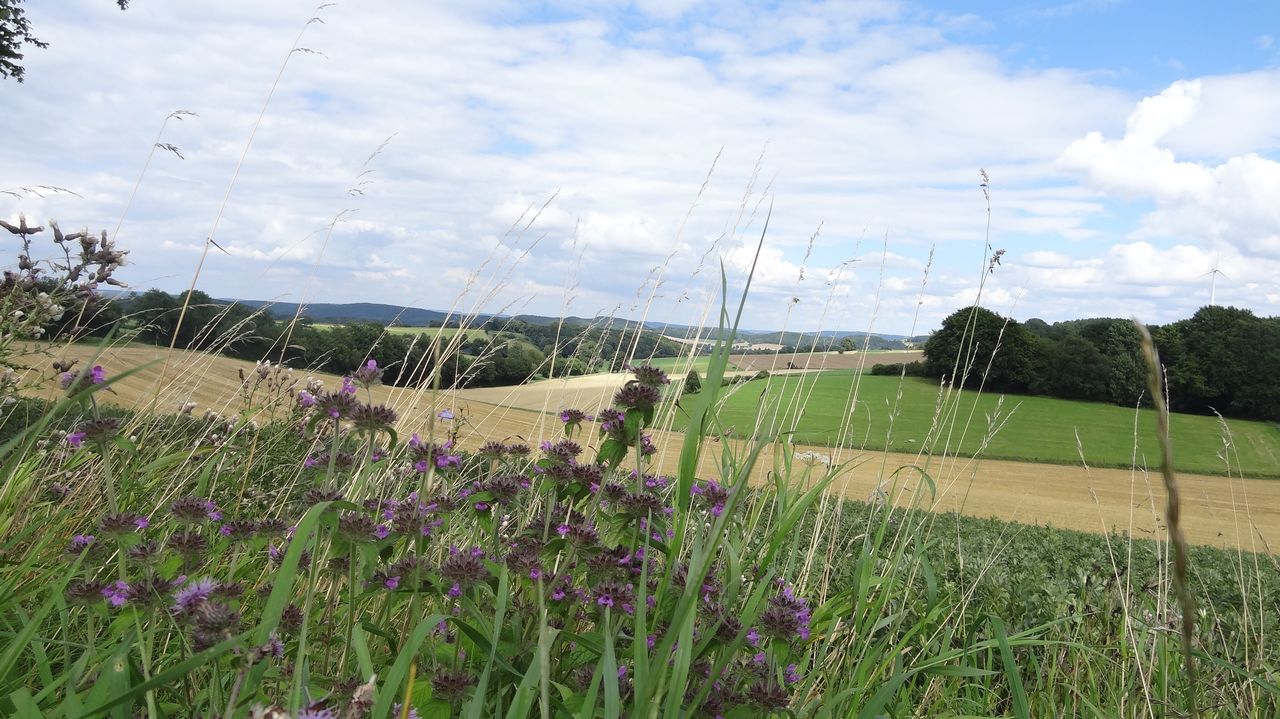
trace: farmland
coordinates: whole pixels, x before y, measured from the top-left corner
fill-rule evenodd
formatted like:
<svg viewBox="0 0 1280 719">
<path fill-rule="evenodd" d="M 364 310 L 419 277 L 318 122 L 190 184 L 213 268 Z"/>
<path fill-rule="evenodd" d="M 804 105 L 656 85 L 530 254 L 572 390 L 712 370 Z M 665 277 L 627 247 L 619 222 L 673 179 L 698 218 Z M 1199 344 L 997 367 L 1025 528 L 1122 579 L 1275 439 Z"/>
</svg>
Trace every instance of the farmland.
<svg viewBox="0 0 1280 719">
<path fill-rule="evenodd" d="M 430 337 L 438 336 L 451 339 L 461 332 L 465 332 L 467 341 L 479 339 L 484 340 L 489 338 L 489 332 L 485 330 L 472 328 L 465 329 L 444 327 L 416 327 L 393 325 L 386 328 L 389 333 L 399 335 L 407 335 L 411 336 L 421 334 Z M 340 325 L 329 323 L 316 323 L 311 326 L 320 329 L 331 329 Z"/>
<path fill-rule="evenodd" d="M 993 441 L 980 462 L 954 456 L 922 457 L 920 443 L 906 440 L 923 437 L 935 407 L 936 387 L 915 379 L 904 384 L 901 412 L 894 425 L 894 452 L 878 452 L 875 441 L 897 388 L 898 378 L 861 376 L 858 420 L 870 414 L 876 433 L 851 437 L 847 449 L 832 449 L 828 429 L 802 430 L 809 422 L 837 422 L 853 376 L 848 372 L 819 375 L 793 446 L 778 446 L 779 453 L 814 451 L 849 463 L 832 488 L 854 500 L 869 497 L 885 474 L 910 465 L 926 466 L 940 489 L 925 506 L 938 510 L 1095 532 L 1117 529 L 1148 537 L 1159 530 L 1163 488 L 1144 472 L 1132 473 L 1123 459 L 1108 469 L 1103 449 L 1119 457 L 1133 437 L 1133 412 L 1119 407 L 1036 398 L 1007 398 L 1004 409 L 1023 401 L 1000 434 L 1006 444 Z M 440 392 L 386 387 L 373 390 L 374 399 L 399 411 L 405 431 L 422 431 L 437 410 L 452 407 L 464 421 L 463 446 L 474 449 L 484 442 L 551 436 L 560 429 L 555 413 L 572 406 L 594 413 L 606 405 L 628 376 L 617 372 L 519 385 Z M 114 385 L 107 401 L 129 408 L 170 412 L 188 400 L 224 414 L 234 414 L 246 406 L 238 372 L 252 373 L 254 364 L 202 353 L 176 352 L 166 371 L 164 349 L 132 346 L 109 349 L 96 360 L 108 367 L 143 367 Z M 1183 476 L 1187 532 L 1194 543 L 1256 549 L 1260 540 L 1280 547 L 1280 481 L 1187 474 Z M 1196 446 L 1209 473 L 1221 472 L 1196 433 L 1204 430 L 1219 438 L 1217 425 L 1206 417 L 1174 416 L 1175 447 L 1180 470 L 1194 472 L 1187 462 Z M 1260 459 L 1277 450 L 1276 428 L 1256 423 L 1229 422 L 1239 446 L 1249 445 L 1251 453 L 1240 452 L 1255 474 L 1274 476 L 1275 466 Z M 724 424 L 746 429 L 755 415 L 755 402 L 766 383 L 755 379 L 729 394 L 721 413 Z M 655 431 L 662 471 L 674 472 L 680 440 L 680 411 L 673 414 L 677 432 Z M 770 378 L 770 391 L 790 397 L 798 383 L 812 384 L 815 374 Z M 1020 453 L 1049 464 L 999 459 L 992 448 L 1014 446 L 1007 433 L 1015 433 L 1024 444 Z M 906 499 L 922 489 L 910 472 L 897 475 Z M 94 348 L 75 344 L 58 355 L 89 361 Z M 1073 420 L 1078 423 L 1089 468 L 1083 467 L 1075 452 Z M 703 456 L 699 472 L 710 477 L 717 471 L 715 451 Z M 332 388 L 340 383 L 336 376 L 297 371 L 299 381 L 314 374 Z M 977 403 L 980 415 L 997 399 L 983 397 Z M 1143 427 L 1139 446 L 1149 448 L 1150 427 Z M 757 466 L 756 481 L 764 482 L 770 464 Z M 46 388 L 32 395 L 54 398 L 57 390 Z M 1124 438 L 1106 446 L 1107 432 Z M 1053 432 L 1065 433 L 1069 441 L 1056 441 Z M 723 446 L 742 447 L 737 441 L 726 441 Z M 1037 421 L 1030 430 L 1019 423 Z"/>
<path fill-rule="evenodd" d="M 771 377 L 744 385 L 726 399 L 719 419 L 738 434 L 751 434 L 755 428 L 792 431 L 796 442 L 826 446 L 838 444 L 866 449 L 913 453 L 979 454 L 983 457 L 1099 467 L 1126 467 L 1154 463 L 1159 451 L 1154 440 L 1154 415 L 1149 409 L 1138 412 L 1110 404 L 1028 396 L 958 393 L 939 412 L 939 386 L 930 381 L 912 377 L 855 376 L 850 370 Z M 1271 423 L 1174 414 L 1170 421 L 1178 468 L 1184 471 L 1215 474 L 1242 473 L 1249 476 L 1280 477 L 1280 429 Z M 930 431 L 935 422 L 944 429 Z"/>
</svg>

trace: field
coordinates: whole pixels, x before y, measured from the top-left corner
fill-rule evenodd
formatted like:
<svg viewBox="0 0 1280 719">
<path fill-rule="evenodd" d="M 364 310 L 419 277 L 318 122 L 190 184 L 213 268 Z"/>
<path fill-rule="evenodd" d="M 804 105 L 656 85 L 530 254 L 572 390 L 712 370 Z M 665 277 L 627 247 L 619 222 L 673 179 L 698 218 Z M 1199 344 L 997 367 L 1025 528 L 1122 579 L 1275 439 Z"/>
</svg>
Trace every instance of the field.
<svg viewBox="0 0 1280 719">
<path fill-rule="evenodd" d="M 468 340 L 481 339 L 486 339 L 490 336 L 486 330 L 470 328 L 465 330 L 458 328 L 420 327 L 397 326 L 388 326 L 387 331 L 393 334 L 411 335 L 424 334 L 430 336 L 438 335 L 448 338 L 452 338 L 460 332 L 465 331 Z M 321 329 L 331 328 L 338 325 L 327 323 L 314 323 L 314 327 Z"/>
<path fill-rule="evenodd" d="M 922 459 L 919 443 L 906 440 L 924 436 L 937 392 L 928 382 L 911 381 L 904 385 L 903 410 L 894 427 L 898 451 L 889 453 L 855 449 L 865 430 L 850 449 L 831 450 L 825 431 L 796 434 L 796 446 L 780 445 L 776 451 L 787 454 L 812 450 L 850 464 L 832 487 L 844 496 L 863 500 L 873 493 L 883 474 L 908 465 L 927 466 L 939 489 L 924 505 L 933 509 L 1094 532 L 1115 530 L 1153 537 L 1160 531 L 1164 492 L 1158 480 L 1143 472 L 1103 467 L 1099 417 L 1111 432 L 1124 438 L 1109 445 L 1115 457 L 1132 438 L 1133 413 L 1120 407 L 1037 398 L 1009 398 L 1005 403 L 1024 401 L 999 437 L 1015 431 L 1041 462 L 1061 458 L 1057 465 L 995 459 L 989 450 L 980 462 L 956 457 Z M 547 437 L 559 431 L 557 412 L 570 406 L 594 413 L 607 404 L 629 375 L 617 373 L 544 381 L 513 387 L 481 388 L 439 393 L 383 387 L 374 389 L 374 399 L 393 407 L 401 416 L 402 431 L 423 431 L 436 411 L 451 407 L 464 419 L 463 445 L 473 449 L 484 442 Z M 1204 417 L 1174 416 L 1176 457 L 1183 471 L 1184 517 L 1191 542 L 1256 550 L 1280 546 L 1280 482 L 1194 474 L 1184 464 L 1192 447 L 1200 446 L 1194 433 L 1207 426 L 1216 440 L 1218 427 Z M 163 348 L 133 346 L 108 350 L 97 360 L 109 369 L 140 366 L 144 369 L 121 380 L 107 400 L 128 408 L 172 412 L 185 401 L 198 402 L 197 414 L 208 409 L 235 415 L 244 405 L 238 372 L 252 372 L 253 363 L 197 353 L 176 352 L 166 371 Z M 837 422 L 852 374 L 823 374 L 802 422 Z M 726 423 L 749 428 L 762 380 L 740 385 L 721 411 Z M 897 378 L 862 376 L 859 404 L 878 426 L 888 411 L 870 412 L 865 406 L 880 407 L 896 393 Z M 1255 446 L 1253 461 L 1279 445 L 1273 426 L 1230 422 L 1238 444 Z M 675 472 L 680 433 L 654 431 L 663 472 Z M 1073 426 L 1061 424 L 1075 412 L 1090 468 L 1082 467 L 1074 452 Z M 1036 418 L 1070 438 L 1070 442 L 1053 442 L 1054 435 L 1020 427 Z M 905 502 L 918 490 L 915 474 L 900 473 Z M 716 450 L 703 455 L 700 471 L 704 477 L 716 474 Z M 76 344 L 59 355 L 90 360 L 92 348 Z M 1249 465 L 1259 473 L 1275 475 L 1276 463 Z M 802 375 L 790 375 L 783 390 L 789 397 Z M 755 481 L 765 482 L 772 465 L 758 465 Z M 341 378 L 318 374 L 329 388 L 337 386 Z M 977 404 L 982 411 L 995 398 L 982 398 Z M 773 392 L 783 387 L 781 377 L 772 379 Z M 53 398 L 57 390 L 46 389 L 36 395 Z M 1149 446 L 1149 427 L 1139 444 Z M 740 447 L 739 442 L 727 441 L 722 446 Z M 295 372 L 300 381 L 311 374 Z M 905 434 L 913 427 L 922 434 Z"/>
<path fill-rule="evenodd" d="M 908 363 L 922 359 L 922 353 L 918 351 L 904 351 L 887 350 L 883 351 L 853 352 L 802 352 L 786 354 L 731 355 L 731 361 L 741 369 L 750 371 L 767 370 L 771 372 L 787 370 L 789 365 L 808 370 L 828 370 L 853 369 L 868 371 L 876 364 Z"/>
<path fill-rule="evenodd" d="M 695 369 L 701 376 L 705 376 L 711 359 L 706 355 L 695 357 L 654 358 L 644 361 L 653 366 L 663 369 L 672 375 L 674 381 L 686 374 L 690 368 Z M 739 369 L 732 362 L 728 369 L 732 371 Z"/>
<path fill-rule="evenodd" d="M 1136 413 L 1120 406 L 1040 397 L 963 393 L 943 411 L 957 418 L 956 431 L 943 436 L 929 434 L 938 409 L 939 387 L 927 379 L 853 374 L 847 371 L 787 375 L 753 382 L 739 388 L 726 399 L 720 420 L 739 434 L 749 434 L 758 426 L 794 431 L 795 442 L 825 446 L 839 444 L 871 450 L 887 449 L 911 454 L 928 451 L 1006 459 L 1102 467 L 1125 467 L 1153 465 L 1159 452 L 1154 441 L 1154 414 L 1146 410 Z M 1271 423 L 1179 414 L 1170 417 L 1176 464 L 1181 471 L 1280 478 L 1280 429 Z"/>
</svg>

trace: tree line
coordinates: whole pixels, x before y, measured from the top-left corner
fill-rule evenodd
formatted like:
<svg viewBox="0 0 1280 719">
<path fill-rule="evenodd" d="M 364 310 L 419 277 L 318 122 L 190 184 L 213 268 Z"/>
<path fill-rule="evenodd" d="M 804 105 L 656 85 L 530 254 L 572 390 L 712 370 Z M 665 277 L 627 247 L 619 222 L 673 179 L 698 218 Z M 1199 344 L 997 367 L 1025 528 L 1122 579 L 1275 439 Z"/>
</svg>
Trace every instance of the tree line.
<svg viewBox="0 0 1280 719">
<path fill-rule="evenodd" d="M 155 289 L 110 299 L 87 316 L 65 318 L 53 331 L 101 337 L 113 332 L 144 343 L 213 352 L 252 362 L 267 359 L 319 371 L 345 375 L 371 358 L 386 370 L 382 381 L 396 386 L 432 381 L 438 372 L 441 386 L 495 386 L 521 383 L 532 377 L 562 376 L 620 369 L 627 357 L 669 357 L 678 355 L 680 346 L 651 331 L 577 324 L 547 325 L 493 318 L 483 324 L 484 336 L 470 336 L 424 328 L 423 334 L 388 332 L 381 323 L 352 322 L 318 327 L 307 318 L 278 318 L 264 310 L 214 299 L 199 290 L 176 295 Z"/>
<path fill-rule="evenodd" d="M 977 306 L 952 312 L 924 345 L 924 360 L 907 372 L 933 377 L 959 378 L 965 387 L 983 386 L 994 391 L 1034 394 L 1081 400 L 1106 401 L 1128 406 L 1147 403 L 1145 368 L 1140 353 L 1139 336 L 1131 321 L 1114 318 L 1096 318 L 1050 323 L 1034 318 L 1021 323 Z M 1166 372 L 1170 409 L 1177 411 L 1280 420 L 1280 317 L 1258 317 L 1245 308 L 1205 306 L 1189 318 L 1150 329 Z"/>
</svg>

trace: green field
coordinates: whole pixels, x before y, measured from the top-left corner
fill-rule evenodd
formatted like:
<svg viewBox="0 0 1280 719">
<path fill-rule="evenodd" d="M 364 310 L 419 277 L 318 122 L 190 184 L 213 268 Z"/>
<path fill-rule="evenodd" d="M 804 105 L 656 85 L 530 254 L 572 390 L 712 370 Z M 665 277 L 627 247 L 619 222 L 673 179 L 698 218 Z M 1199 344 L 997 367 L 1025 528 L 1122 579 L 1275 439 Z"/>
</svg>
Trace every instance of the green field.
<svg viewBox="0 0 1280 719">
<path fill-rule="evenodd" d="M 1084 459 L 1092 466 L 1130 467 L 1134 456 L 1135 410 L 1113 405 L 1033 396 L 1007 395 L 997 414 L 998 395 L 967 392 L 951 400 L 931 437 L 929 432 L 939 405 L 939 387 L 933 380 L 862 375 L 855 409 L 847 423 L 844 445 L 914 453 L 930 446 L 933 452 L 1078 465 L 1082 446 Z M 820 374 L 773 376 L 765 393 L 765 380 L 755 380 L 742 386 L 727 399 L 720 420 L 741 436 L 749 433 L 759 417 L 776 418 L 778 430 L 796 426 L 796 442 L 821 445 L 837 443 L 855 377 L 850 371 L 828 371 Z M 1218 418 L 1174 413 L 1170 423 L 1176 469 L 1194 473 L 1225 474 L 1223 426 Z M 1232 441 L 1231 473 L 1251 476 L 1280 478 L 1280 426 L 1261 421 L 1227 420 Z M 1157 466 L 1159 457 L 1153 410 L 1141 410 L 1137 418 L 1137 465 Z M 995 424 L 1005 423 L 982 450 L 990 416 Z M 808 397 L 794 422 L 796 390 Z M 889 437 L 891 411 L 900 387 L 902 395 Z"/>
<path fill-rule="evenodd" d="M 648 363 L 655 367 L 662 369 L 670 374 L 678 373 L 683 376 L 691 366 L 704 378 L 707 372 L 710 360 L 710 356 L 700 356 L 691 359 L 687 357 L 663 358 L 656 358 L 645 360 L 637 360 L 636 364 Z M 737 369 L 736 365 L 730 364 L 727 370 L 732 371 Z"/>
<path fill-rule="evenodd" d="M 420 334 L 432 335 L 439 334 L 445 337 L 452 337 L 462 330 L 458 328 L 444 328 L 397 326 L 392 326 L 387 328 L 391 334 L 415 335 Z M 482 329 L 465 329 L 468 340 L 481 339 L 487 339 L 489 335 L 487 331 Z M 315 323 L 314 327 L 320 329 L 329 329 L 339 325 L 328 323 Z"/>
</svg>

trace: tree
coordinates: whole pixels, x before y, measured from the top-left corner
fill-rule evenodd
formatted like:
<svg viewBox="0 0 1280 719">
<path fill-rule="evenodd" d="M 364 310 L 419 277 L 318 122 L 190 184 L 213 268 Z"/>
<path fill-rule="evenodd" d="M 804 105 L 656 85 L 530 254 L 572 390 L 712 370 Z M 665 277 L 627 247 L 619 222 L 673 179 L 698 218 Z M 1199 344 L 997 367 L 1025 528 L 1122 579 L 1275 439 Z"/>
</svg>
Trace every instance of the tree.
<svg viewBox="0 0 1280 719">
<path fill-rule="evenodd" d="M 981 307 L 975 306 L 957 310 L 944 320 L 940 329 L 931 335 L 924 348 L 926 372 L 929 376 L 950 378 L 958 384 L 974 388 L 985 381 L 987 387 L 998 390 L 1019 391 L 1026 390 L 1031 379 L 1033 354 L 1032 335 L 1020 324 Z"/>
<path fill-rule="evenodd" d="M 33 35 L 29 19 L 25 16 L 25 9 L 21 6 L 24 0 L 0 0 L 0 78 L 11 78 L 20 83 L 24 81 L 25 69 L 20 62 L 24 59 L 23 46 L 30 45 L 41 49 L 49 47 L 47 43 L 41 41 Z M 118 7 L 122 10 L 126 10 L 130 0 L 116 0 Z"/>
<path fill-rule="evenodd" d="M 702 384 L 701 379 L 696 369 L 691 368 L 685 378 L 684 389 L 684 394 L 693 394 L 699 392 Z"/>
</svg>

